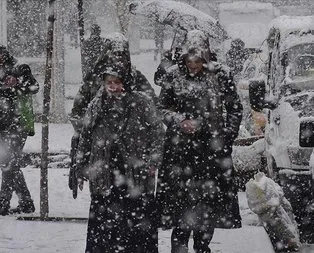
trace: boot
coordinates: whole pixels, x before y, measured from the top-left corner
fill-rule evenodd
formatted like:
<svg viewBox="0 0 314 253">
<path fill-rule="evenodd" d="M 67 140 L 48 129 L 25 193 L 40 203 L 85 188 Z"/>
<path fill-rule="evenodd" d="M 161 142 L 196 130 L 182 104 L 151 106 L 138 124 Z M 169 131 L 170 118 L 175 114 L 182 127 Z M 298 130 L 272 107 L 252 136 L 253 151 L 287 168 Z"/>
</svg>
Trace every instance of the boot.
<svg viewBox="0 0 314 253">
<path fill-rule="evenodd" d="M 9 201 L 4 199 L 0 199 L 0 215 L 4 216 L 9 214 L 10 205 Z"/>
<path fill-rule="evenodd" d="M 23 200 L 25 201 L 20 201 L 17 207 L 15 208 L 10 209 L 10 213 L 31 213 L 35 212 L 35 207 L 33 201 L 34 200 Z"/>
</svg>

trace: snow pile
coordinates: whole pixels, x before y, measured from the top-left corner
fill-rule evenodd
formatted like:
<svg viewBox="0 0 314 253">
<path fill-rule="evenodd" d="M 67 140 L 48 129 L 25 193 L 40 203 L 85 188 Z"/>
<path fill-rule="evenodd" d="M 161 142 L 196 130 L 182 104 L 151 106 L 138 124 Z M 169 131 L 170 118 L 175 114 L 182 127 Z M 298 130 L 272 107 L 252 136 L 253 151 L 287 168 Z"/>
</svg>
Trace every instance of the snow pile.
<svg viewBox="0 0 314 253">
<path fill-rule="evenodd" d="M 265 149 L 265 143 L 264 139 L 260 139 L 249 146 L 238 146 L 233 149 L 232 158 L 233 156 L 233 162 L 237 172 L 240 172 L 244 173 L 249 171 L 253 171 L 258 172 L 261 168 L 261 157 Z"/>
<path fill-rule="evenodd" d="M 300 246 L 299 233 L 295 219 L 293 214 L 291 205 L 284 195 L 282 188 L 270 178 L 266 177 L 264 173 L 258 172 L 246 185 L 246 193 L 250 209 L 260 217 L 264 225 L 277 249 L 282 249 L 297 250 Z"/>
</svg>

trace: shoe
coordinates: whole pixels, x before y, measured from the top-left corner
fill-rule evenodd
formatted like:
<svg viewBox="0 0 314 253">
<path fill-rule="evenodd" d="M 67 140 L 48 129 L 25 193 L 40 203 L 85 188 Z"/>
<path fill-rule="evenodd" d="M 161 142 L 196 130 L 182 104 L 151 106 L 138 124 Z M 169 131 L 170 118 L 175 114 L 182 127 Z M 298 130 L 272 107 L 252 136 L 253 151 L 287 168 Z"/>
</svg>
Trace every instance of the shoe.
<svg viewBox="0 0 314 253">
<path fill-rule="evenodd" d="M 20 202 L 18 206 L 15 208 L 10 209 L 9 212 L 12 213 L 31 213 L 35 212 L 35 208 L 34 204 L 32 200 L 27 201 L 21 202 Z"/>
<path fill-rule="evenodd" d="M 5 200 L 0 200 L 0 215 L 4 216 L 9 214 L 9 212 L 10 206 L 9 201 Z"/>
</svg>

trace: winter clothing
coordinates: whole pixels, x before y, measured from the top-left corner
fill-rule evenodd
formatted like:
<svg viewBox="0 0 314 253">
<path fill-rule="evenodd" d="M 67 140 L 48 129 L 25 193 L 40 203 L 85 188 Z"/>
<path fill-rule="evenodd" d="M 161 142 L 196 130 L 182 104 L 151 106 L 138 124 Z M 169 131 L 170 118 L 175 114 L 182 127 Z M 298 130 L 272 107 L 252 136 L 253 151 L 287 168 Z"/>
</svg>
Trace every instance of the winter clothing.
<svg viewBox="0 0 314 253">
<path fill-rule="evenodd" d="M 76 153 L 78 142 L 78 138 L 82 129 L 84 116 L 87 109 L 88 105 L 95 96 L 102 83 L 101 79 L 105 71 L 118 72 L 122 73 L 114 73 L 122 78 L 126 88 L 129 91 L 133 90 L 139 92 L 150 100 L 157 101 L 157 98 L 153 89 L 143 74 L 132 66 L 129 51 L 129 44 L 126 38 L 121 33 L 113 33 L 106 38 L 104 48 L 92 72 L 87 75 L 84 82 L 75 98 L 71 114 L 71 121 L 75 130 L 75 133 L 72 139 L 71 148 L 71 167 L 69 179 L 69 188 L 74 191 L 72 196 L 76 197 L 76 190 L 77 186 L 75 178 L 73 180 L 73 170 L 75 166 Z M 120 68 L 114 70 L 114 66 L 118 66 L 119 64 Z"/>
<path fill-rule="evenodd" d="M 85 77 L 93 68 L 96 62 L 98 57 L 104 46 L 104 42 L 103 38 L 100 37 L 101 31 L 100 26 L 94 23 L 91 27 L 91 31 L 90 38 L 86 40 L 82 43 L 82 63 L 83 77 Z"/>
<path fill-rule="evenodd" d="M 1 159 L 2 173 L 2 179 L 0 195 L 0 214 L 7 214 L 10 206 L 10 202 L 14 190 L 19 198 L 19 204 L 21 211 L 34 212 L 34 206 L 22 172 L 20 169 L 20 161 L 23 149 L 27 136 L 33 134 L 33 129 L 30 120 L 34 120 L 26 117 L 25 111 L 25 107 L 21 107 L 20 101 L 23 96 L 37 93 L 39 89 L 39 85 L 32 74 L 29 66 L 25 64 L 19 65 L 15 65 L 16 61 L 4 47 L 0 45 L 0 58 L 5 60 L 0 65 L 0 113 L 1 117 L 0 130 L 0 139 L 3 151 Z M 28 114 L 29 117 L 32 115 Z"/>
<path fill-rule="evenodd" d="M 172 235 L 172 253 L 187 252 L 188 235 L 193 231 L 194 237 L 194 247 L 196 252 L 210 252 L 208 245 L 213 234 L 214 227 L 241 227 L 241 218 L 239 214 L 239 207 L 237 201 L 237 191 L 233 183 L 234 172 L 231 158 L 232 144 L 237 135 L 242 116 L 242 107 L 232 79 L 223 69 L 220 65 L 209 60 L 211 56 L 207 43 L 201 35 L 196 41 L 198 31 L 192 31 L 186 45 L 183 49 L 183 54 L 177 68 L 167 75 L 163 84 L 159 98 L 160 108 L 164 116 L 164 122 L 167 127 L 162 166 L 160 172 L 158 191 L 159 204 L 162 208 L 163 218 L 167 217 L 167 223 L 174 227 Z M 196 56 L 204 60 L 203 71 L 190 75 L 184 60 L 192 56 Z M 195 133 L 187 133 L 182 130 L 182 125 L 183 120 L 192 120 L 196 129 Z"/>
<path fill-rule="evenodd" d="M 154 196 L 155 188 L 155 171 L 161 163 L 161 156 L 163 133 L 163 126 L 157 115 L 155 106 L 142 94 L 132 91 L 132 87 L 136 87 L 132 79 L 127 79 L 131 74 L 130 60 L 126 66 L 118 58 L 110 57 L 113 62 L 105 61 L 106 65 L 102 66 L 100 74 L 94 77 L 93 87 L 100 87 L 90 104 L 86 113 L 79 141 L 75 172 L 78 178 L 89 178 L 91 200 L 92 198 L 88 228 L 86 252 L 113 252 L 117 251 L 130 253 L 134 252 L 158 252 L 157 241 L 157 216 Z M 104 77 L 108 75 L 114 75 L 122 79 L 125 91 L 120 98 L 108 95 L 104 88 Z"/>
</svg>

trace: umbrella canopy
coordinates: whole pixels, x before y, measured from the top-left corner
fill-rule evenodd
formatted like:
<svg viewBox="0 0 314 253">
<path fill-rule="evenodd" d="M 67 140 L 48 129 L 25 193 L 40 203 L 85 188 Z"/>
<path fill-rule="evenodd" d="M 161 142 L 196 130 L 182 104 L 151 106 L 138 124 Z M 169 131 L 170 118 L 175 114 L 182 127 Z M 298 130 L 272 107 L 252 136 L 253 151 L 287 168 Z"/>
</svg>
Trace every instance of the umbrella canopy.
<svg viewBox="0 0 314 253">
<path fill-rule="evenodd" d="M 163 1 L 161 0 L 153 0 L 142 3 L 132 3 L 130 6 L 130 12 L 137 15 L 142 15 L 152 19 L 160 23 L 172 26 L 173 28 L 177 28 L 185 31 L 189 31 L 195 29 L 199 29 L 205 33 L 211 38 L 215 40 L 222 41 L 228 38 L 226 31 L 222 27 L 216 19 L 205 13 L 185 3 L 168 0 Z"/>
</svg>

